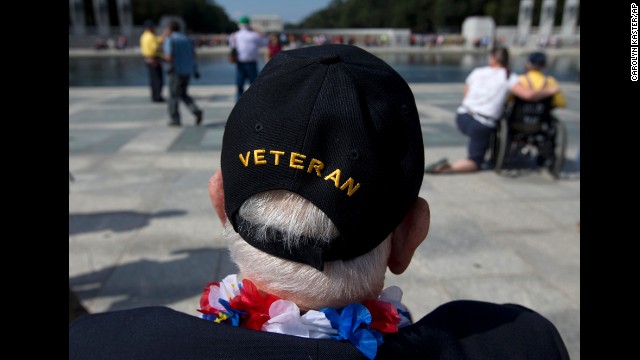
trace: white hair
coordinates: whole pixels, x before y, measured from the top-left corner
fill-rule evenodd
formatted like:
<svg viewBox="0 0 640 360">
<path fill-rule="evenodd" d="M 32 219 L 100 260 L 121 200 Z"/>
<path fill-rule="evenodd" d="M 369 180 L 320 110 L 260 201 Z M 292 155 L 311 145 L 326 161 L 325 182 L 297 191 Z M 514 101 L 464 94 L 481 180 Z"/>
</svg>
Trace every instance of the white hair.
<svg viewBox="0 0 640 360">
<path fill-rule="evenodd" d="M 308 265 L 280 258 L 264 252 L 250 245 L 239 236 L 228 221 L 225 227 L 224 236 L 227 240 L 232 259 L 238 266 L 243 277 L 252 280 L 260 289 L 294 302 L 303 309 L 330 307 L 341 307 L 356 302 L 377 298 L 384 285 L 384 278 L 391 249 L 391 234 L 375 248 L 368 253 L 347 261 L 338 260 L 326 262 L 322 272 Z M 245 201 L 238 212 L 250 225 L 252 236 L 259 241 L 272 241 L 268 236 L 267 229 L 272 228 L 282 232 L 286 246 L 298 246 L 300 234 L 326 242 L 340 234 L 330 219 L 318 208 L 306 199 L 292 192 L 281 190 L 274 190 L 255 195 Z"/>
</svg>

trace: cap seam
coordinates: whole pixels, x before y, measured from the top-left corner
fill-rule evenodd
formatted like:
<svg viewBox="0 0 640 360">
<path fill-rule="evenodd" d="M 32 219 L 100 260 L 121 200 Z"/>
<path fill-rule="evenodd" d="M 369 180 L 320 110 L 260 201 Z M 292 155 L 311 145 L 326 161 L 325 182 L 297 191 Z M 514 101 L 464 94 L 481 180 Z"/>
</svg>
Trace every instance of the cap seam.
<svg viewBox="0 0 640 360">
<path fill-rule="evenodd" d="M 315 99 L 313 103 L 313 106 L 309 114 L 309 116 L 306 122 L 306 128 L 304 132 L 304 139 L 302 143 L 300 151 L 304 151 L 302 150 L 307 148 L 306 147 L 308 140 L 309 131 L 311 118 L 315 112 L 317 106 L 319 95 L 326 81 L 329 68 L 330 65 L 327 65 L 322 83 L 318 88 Z M 293 185 L 296 181 L 299 175 L 300 176 L 299 172 L 296 172 L 289 185 L 289 189 L 291 189 Z"/>
</svg>

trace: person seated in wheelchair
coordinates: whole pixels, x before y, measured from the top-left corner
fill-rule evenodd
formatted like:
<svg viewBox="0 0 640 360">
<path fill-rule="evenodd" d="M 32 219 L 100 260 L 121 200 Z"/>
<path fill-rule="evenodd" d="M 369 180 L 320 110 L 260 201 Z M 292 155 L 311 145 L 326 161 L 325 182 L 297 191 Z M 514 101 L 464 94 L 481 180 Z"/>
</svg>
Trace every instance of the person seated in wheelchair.
<svg viewBox="0 0 640 360">
<path fill-rule="evenodd" d="M 505 48 L 499 47 L 491 50 L 488 56 L 488 65 L 476 68 L 466 77 L 462 105 L 457 109 L 456 124 L 459 130 L 470 139 L 467 148 L 467 157 L 449 163 L 448 159 L 444 158 L 427 166 L 424 172 L 429 174 L 474 172 L 483 168 L 485 161 L 485 155 L 490 146 L 491 138 L 495 133 L 497 123 L 503 115 L 506 103 L 510 94 L 514 94 L 521 98 L 536 101 L 552 96 L 558 90 L 556 85 L 546 87 L 538 91 L 520 84 L 518 75 L 511 71 L 509 67 L 509 51 Z"/>
<path fill-rule="evenodd" d="M 531 137 L 540 150 L 537 159 L 538 165 L 543 166 L 548 162 L 553 161 L 555 142 L 554 132 L 558 121 L 552 114 L 552 109 L 566 107 L 566 99 L 554 77 L 544 74 L 543 70 L 547 62 L 547 58 L 544 52 L 534 52 L 529 55 L 525 65 L 527 71 L 519 77 L 519 83 L 522 87 L 536 91 L 551 88 L 559 89 L 552 95 L 536 101 L 523 99 L 512 92 L 506 107 L 505 114 L 510 131 L 522 137 L 526 136 L 541 135 L 536 137 Z"/>
</svg>

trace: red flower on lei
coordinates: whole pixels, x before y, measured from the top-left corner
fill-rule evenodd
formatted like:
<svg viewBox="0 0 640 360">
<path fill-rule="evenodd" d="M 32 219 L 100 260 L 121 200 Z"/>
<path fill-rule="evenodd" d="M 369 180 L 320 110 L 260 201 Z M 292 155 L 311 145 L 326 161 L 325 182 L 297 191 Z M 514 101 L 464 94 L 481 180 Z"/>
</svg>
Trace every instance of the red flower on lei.
<svg viewBox="0 0 640 360">
<path fill-rule="evenodd" d="M 282 300 L 278 296 L 262 292 L 250 280 L 244 279 L 240 283 L 235 281 L 235 275 L 225 278 L 224 283 L 225 290 L 221 290 L 222 282 L 211 282 L 206 285 L 200 300 L 200 307 L 198 311 L 204 314 L 207 319 L 226 322 L 232 321 L 243 327 L 258 330 L 262 330 L 263 325 L 271 319 L 269 312 L 271 305 L 277 300 Z M 390 302 L 379 300 L 368 300 L 361 303 L 370 313 L 371 321 L 367 328 L 386 334 L 398 332 L 398 328 L 401 318 L 395 306 Z M 229 302 L 224 302 L 222 298 L 227 298 Z"/>
<path fill-rule="evenodd" d="M 295 304 L 271 294 L 262 292 L 250 281 L 245 279 L 239 282 L 235 274 L 228 276 L 220 282 L 212 282 L 206 285 L 200 300 L 200 310 L 206 320 L 253 329 L 314 338 L 331 338 L 350 341 L 369 359 L 375 358 L 377 347 L 383 343 L 383 335 L 398 332 L 398 325 L 410 323 L 408 319 L 399 313 L 399 309 L 407 309 L 400 302 L 402 295 L 401 289 L 392 287 L 385 289 L 378 300 L 367 300 L 360 304 L 355 303 L 339 309 L 327 308 L 309 312 L 301 316 L 299 310 Z M 275 318 L 271 320 L 270 310 Z M 294 332 L 289 333 L 287 329 Z"/>
<path fill-rule="evenodd" d="M 222 298 L 218 299 L 221 285 L 219 282 L 212 282 L 207 284 L 200 299 L 200 309 L 197 310 L 206 315 L 213 316 L 213 319 L 223 320 L 234 317 L 239 317 L 240 324 L 244 327 L 257 330 L 261 330 L 264 323 L 270 319 L 269 313 L 269 309 L 273 302 L 281 298 L 271 294 L 262 295 L 255 285 L 249 280 L 243 279 L 240 287 L 235 285 L 234 290 L 237 295 L 229 298 L 228 303 L 230 309 L 222 305 Z M 209 299 L 213 295 L 214 299 Z"/>
<path fill-rule="evenodd" d="M 397 324 L 399 324 L 401 320 L 397 310 L 394 305 L 388 302 L 377 300 L 368 300 L 363 302 L 363 305 L 368 309 L 371 314 L 372 319 L 369 327 L 382 333 L 385 334 L 398 332 Z"/>
<path fill-rule="evenodd" d="M 261 330 L 264 323 L 270 319 L 269 313 L 269 309 L 273 302 L 281 298 L 271 294 L 266 294 L 263 296 L 254 284 L 250 280 L 244 279 L 242 282 L 242 293 L 229 301 L 232 308 L 248 313 L 241 316 L 244 321 L 242 322 L 244 327 L 257 330 Z"/>
</svg>

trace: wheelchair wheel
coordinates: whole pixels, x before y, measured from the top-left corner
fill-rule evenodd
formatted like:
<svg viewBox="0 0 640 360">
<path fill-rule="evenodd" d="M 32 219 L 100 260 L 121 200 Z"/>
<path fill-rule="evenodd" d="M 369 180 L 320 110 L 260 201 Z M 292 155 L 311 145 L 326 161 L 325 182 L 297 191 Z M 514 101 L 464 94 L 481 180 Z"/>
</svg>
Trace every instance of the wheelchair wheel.
<svg viewBox="0 0 640 360">
<path fill-rule="evenodd" d="M 564 164 L 566 147 L 567 141 L 567 131 L 565 125 L 561 121 L 557 120 L 554 122 L 555 128 L 555 138 L 554 161 L 550 165 L 549 171 L 557 178 L 560 174 Z"/>
<path fill-rule="evenodd" d="M 495 156 L 494 157 L 494 171 L 500 172 L 505 164 L 507 157 L 507 153 L 510 146 L 509 141 L 509 132 L 507 120 L 503 118 L 499 120 L 497 126 L 497 130 L 495 134 L 495 139 L 493 148 Z"/>
<path fill-rule="evenodd" d="M 491 164 L 492 169 L 494 165 L 497 152 L 496 143 L 497 139 L 496 138 L 496 133 L 497 129 L 496 127 L 496 131 L 491 132 L 489 144 L 489 146 L 485 155 L 485 163 Z"/>
</svg>

